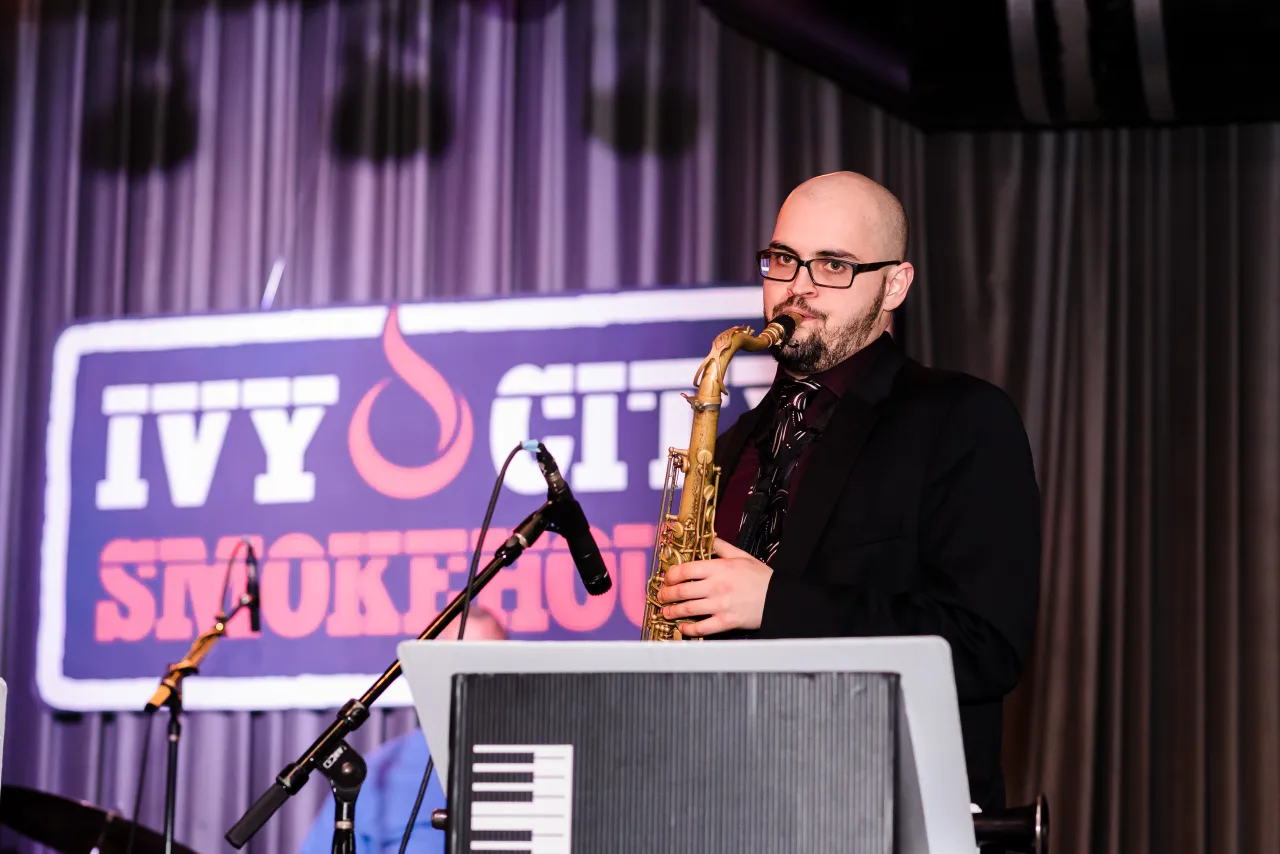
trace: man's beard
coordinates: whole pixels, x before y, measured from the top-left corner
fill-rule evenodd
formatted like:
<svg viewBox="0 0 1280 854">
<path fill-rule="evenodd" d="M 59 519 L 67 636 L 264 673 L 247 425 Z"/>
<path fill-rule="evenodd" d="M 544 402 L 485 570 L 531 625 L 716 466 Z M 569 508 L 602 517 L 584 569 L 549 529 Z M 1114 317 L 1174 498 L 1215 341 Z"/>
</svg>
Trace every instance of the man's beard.
<svg viewBox="0 0 1280 854">
<path fill-rule="evenodd" d="M 799 308 L 810 313 L 823 324 L 805 340 L 787 344 L 780 348 L 770 348 L 775 360 L 786 370 L 796 375 L 807 376 L 825 371 L 846 360 L 868 343 L 883 305 L 886 288 L 883 284 L 868 311 L 838 328 L 828 329 L 825 323 L 827 315 L 815 311 L 797 297 L 791 297 L 775 308 L 775 315 L 790 308 Z"/>
</svg>

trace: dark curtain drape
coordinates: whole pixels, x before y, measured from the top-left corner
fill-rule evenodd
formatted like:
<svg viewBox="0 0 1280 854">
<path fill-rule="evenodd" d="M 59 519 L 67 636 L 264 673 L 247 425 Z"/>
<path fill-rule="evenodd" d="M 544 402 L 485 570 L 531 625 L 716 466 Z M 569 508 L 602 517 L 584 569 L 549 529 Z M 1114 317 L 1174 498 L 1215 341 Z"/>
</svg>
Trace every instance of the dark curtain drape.
<svg viewBox="0 0 1280 854">
<path fill-rule="evenodd" d="M 930 225 L 930 286 L 913 305 L 925 314 L 927 333 L 915 339 L 933 361 L 990 377 L 1016 396 L 1033 439 L 1045 510 L 1045 543 L 1039 641 L 1027 680 L 1010 701 L 1006 746 L 1013 798 L 1027 800 L 1037 786 L 1051 792 L 1061 850 L 1099 852 L 1276 851 L 1280 843 L 1280 479 L 1280 127 L 936 136 L 927 143 L 926 215 Z"/>
<path fill-rule="evenodd" d="M 909 349 L 927 363 L 970 371 L 1003 385 L 1019 403 L 1033 442 L 1046 513 L 1039 641 L 1023 685 L 1009 701 L 1006 754 L 1013 803 L 1045 790 L 1052 802 L 1058 852 L 1276 852 L 1280 841 L 1280 429 L 1280 129 L 1274 127 L 924 136 L 727 30 L 687 0 L 442 0 L 414 2 L 26 2 L 0 10 L 0 550 L 3 674 L 11 689 L 3 779 L 130 811 L 143 730 L 136 715 L 59 716 L 35 700 L 33 676 L 48 358 L 59 328 L 75 317 L 256 308 L 272 268 L 284 261 L 277 306 L 751 280 L 752 258 L 787 190 L 809 175 L 846 167 L 870 174 L 900 195 L 913 219 L 912 254 L 920 268 L 900 330 Z M 221 836 L 277 771 L 314 739 L 328 714 L 191 714 L 185 733 L 178 838 L 201 852 L 228 850 Z M 255 839 L 255 852 L 294 852 L 326 793 L 315 781 Z M 413 726 L 412 712 L 381 713 L 357 735 L 362 751 Z M 156 731 L 142 821 L 161 826 L 161 742 Z"/>
</svg>

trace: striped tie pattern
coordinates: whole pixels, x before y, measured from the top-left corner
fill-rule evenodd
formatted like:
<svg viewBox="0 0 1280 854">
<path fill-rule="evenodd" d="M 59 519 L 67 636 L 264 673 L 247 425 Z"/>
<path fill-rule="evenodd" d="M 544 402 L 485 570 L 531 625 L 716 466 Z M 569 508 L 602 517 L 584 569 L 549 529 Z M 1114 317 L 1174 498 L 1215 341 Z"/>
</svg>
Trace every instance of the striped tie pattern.
<svg viewBox="0 0 1280 854">
<path fill-rule="evenodd" d="M 789 379 L 779 387 L 777 408 L 770 445 L 760 447 L 760 467 L 754 483 L 748 493 L 741 522 L 737 546 L 765 563 L 770 563 L 776 555 L 781 540 L 784 517 L 789 497 L 789 483 L 804 446 L 821 433 L 821 424 L 804 424 L 804 413 L 822 386 L 814 381 Z"/>
</svg>

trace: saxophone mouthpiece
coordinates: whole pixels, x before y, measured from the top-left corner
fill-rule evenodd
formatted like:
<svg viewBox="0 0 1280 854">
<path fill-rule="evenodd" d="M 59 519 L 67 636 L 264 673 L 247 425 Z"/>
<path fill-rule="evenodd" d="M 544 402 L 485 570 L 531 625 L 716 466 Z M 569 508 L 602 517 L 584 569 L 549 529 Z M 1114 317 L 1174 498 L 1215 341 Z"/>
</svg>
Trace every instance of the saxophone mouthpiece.
<svg viewBox="0 0 1280 854">
<path fill-rule="evenodd" d="M 780 328 L 781 334 L 778 341 L 774 346 L 780 346 L 786 343 L 794 333 L 796 328 L 802 320 L 802 315 L 792 312 L 781 312 L 772 320 L 770 325 L 775 325 Z"/>
</svg>

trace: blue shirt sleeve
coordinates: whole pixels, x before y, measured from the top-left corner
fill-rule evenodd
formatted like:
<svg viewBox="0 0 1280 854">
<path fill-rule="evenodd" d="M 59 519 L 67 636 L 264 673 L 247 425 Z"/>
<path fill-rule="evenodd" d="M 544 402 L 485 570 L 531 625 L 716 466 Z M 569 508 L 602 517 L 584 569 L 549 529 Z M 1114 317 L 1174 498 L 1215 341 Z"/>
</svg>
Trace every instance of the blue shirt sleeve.
<svg viewBox="0 0 1280 854">
<path fill-rule="evenodd" d="M 425 739 L 420 729 L 388 742 L 366 756 L 367 775 L 356 803 L 356 854 L 398 854 L 403 834 L 418 791 L 429 755 Z M 430 825 L 432 810 L 445 807 L 446 800 L 434 768 L 405 854 L 444 854 L 445 834 Z M 330 791 L 300 850 L 300 854 L 331 854 L 334 826 L 334 801 Z M 327 781 L 321 776 L 319 782 L 327 787 Z"/>
</svg>

